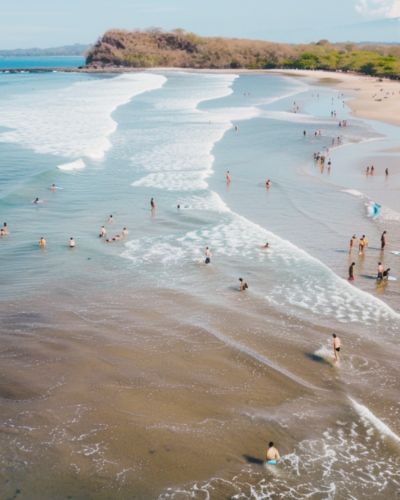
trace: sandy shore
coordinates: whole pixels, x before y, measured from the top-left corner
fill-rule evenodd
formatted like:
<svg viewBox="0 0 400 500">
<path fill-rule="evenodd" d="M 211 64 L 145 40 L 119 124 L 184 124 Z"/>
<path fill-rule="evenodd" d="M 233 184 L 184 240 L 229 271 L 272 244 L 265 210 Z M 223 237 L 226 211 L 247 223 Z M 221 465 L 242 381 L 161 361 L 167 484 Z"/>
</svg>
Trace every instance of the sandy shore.
<svg viewBox="0 0 400 500">
<path fill-rule="evenodd" d="M 361 118 L 377 120 L 396 126 L 400 126 L 400 81 L 382 79 L 382 81 L 376 77 L 365 76 L 341 73 L 331 73 L 323 71 L 299 70 L 273 70 L 274 73 L 279 72 L 290 76 L 303 77 L 334 83 L 335 79 L 338 83 L 334 88 L 348 95 L 353 95 L 355 98 L 345 102 L 351 109 L 354 116 Z"/>
</svg>

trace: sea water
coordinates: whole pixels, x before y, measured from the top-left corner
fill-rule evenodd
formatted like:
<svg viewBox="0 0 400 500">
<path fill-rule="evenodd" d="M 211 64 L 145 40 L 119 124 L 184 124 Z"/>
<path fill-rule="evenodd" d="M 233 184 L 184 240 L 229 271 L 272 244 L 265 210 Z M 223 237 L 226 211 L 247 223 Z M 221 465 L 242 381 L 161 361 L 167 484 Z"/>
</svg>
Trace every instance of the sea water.
<svg viewBox="0 0 400 500">
<path fill-rule="evenodd" d="M 69 310 L 82 324 L 91 321 L 88 307 L 71 310 L 62 302 L 72 293 L 78 301 L 108 293 L 116 297 L 117 317 L 129 314 L 124 299 L 131 294 L 150 312 L 168 320 L 169 310 L 158 296 L 174 297 L 175 319 L 180 325 L 206 330 L 210 337 L 265 366 L 313 395 L 291 395 L 272 413 L 254 406 L 232 408 L 232 419 L 244 419 L 248 430 L 278 420 L 281 429 L 301 429 L 277 476 L 253 463 L 218 469 L 211 476 L 179 480 L 179 475 L 156 486 L 160 498 L 220 498 L 216 492 L 235 498 L 269 498 L 284 494 L 289 498 L 305 498 L 312 494 L 325 498 L 364 494 L 367 483 L 375 498 L 393 493 L 400 458 L 395 444 L 398 433 L 398 331 L 400 324 L 397 283 L 380 288 L 362 275 L 375 273 L 378 257 L 396 273 L 399 258 L 378 252 L 382 228 L 389 228 L 390 246 L 400 246 L 396 217 L 372 219 L 368 210 L 369 192 L 351 163 L 362 160 L 357 148 L 382 143 L 382 149 L 391 147 L 393 130 L 352 118 L 343 104 L 345 97 L 328 88 L 278 75 L 197 74 L 181 72 L 144 72 L 119 75 L 47 74 L 0 74 L 0 141 L 1 159 L 0 210 L 10 234 L 1 238 L 3 310 L 27 311 L 32 297 L 43 303 L 43 313 L 48 316 L 47 304 L 61 316 Z M 359 259 L 356 249 L 350 258 L 357 260 L 355 284 L 347 283 L 348 243 L 354 233 L 367 234 L 372 249 Z M 326 343 L 333 330 L 346 337 L 350 351 L 339 374 L 332 375 L 333 360 Z M 98 474 L 108 461 L 106 447 L 94 442 L 85 450 L 93 450 Z M 129 469 L 129 455 L 123 455 L 119 470 L 103 475 L 108 487 L 119 491 L 114 479 Z M 331 147 L 332 167 L 330 172 L 313 161 L 314 152 L 324 152 Z M 385 190 L 397 190 L 397 184 L 380 182 L 379 191 L 386 213 L 397 214 L 395 204 L 385 205 Z M 99 236 L 103 225 L 110 240 L 127 228 L 130 235 L 109 243 Z M 100 310 L 91 298 L 97 319 L 107 324 L 108 309 Z M 370 384 L 374 382 L 376 415 L 369 407 Z M 250 286 L 243 296 L 237 292 L 240 277 Z M 156 319 L 148 319 L 149 332 L 139 344 L 152 342 L 151 326 Z M 151 414 L 148 418 L 150 427 L 167 425 Z M 28 321 L 32 332 L 49 319 Z M 162 353 L 162 347 L 155 344 L 148 362 Z M 340 135 L 342 147 L 332 150 L 332 139 Z M 206 246 L 211 248 L 211 265 L 204 264 Z M 338 131 L 338 120 L 348 119 L 347 129 Z M 126 483 L 140 481 L 133 468 Z M 45 249 L 37 246 L 42 235 L 48 241 Z M 64 441 L 60 433 L 59 444 L 75 442 L 78 436 Z M 26 460 L 22 446 L 18 447 L 19 460 Z M 68 248 L 71 236 L 77 241 L 75 249 Z M 13 445 L 7 438 L 2 445 L 11 450 Z M 332 417 L 325 415 L 325 405 L 329 405 Z M 156 208 L 152 212 L 149 199 L 154 198 Z M 365 478 L 379 474 L 379 482 Z M 37 197 L 46 202 L 33 204 Z"/>
</svg>

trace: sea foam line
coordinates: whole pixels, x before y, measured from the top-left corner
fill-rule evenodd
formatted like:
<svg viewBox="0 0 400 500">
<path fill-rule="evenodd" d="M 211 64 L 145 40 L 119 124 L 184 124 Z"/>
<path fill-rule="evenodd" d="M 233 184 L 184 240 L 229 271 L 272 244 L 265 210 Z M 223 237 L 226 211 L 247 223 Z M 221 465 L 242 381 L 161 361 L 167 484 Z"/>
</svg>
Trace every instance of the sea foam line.
<svg viewBox="0 0 400 500">
<path fill-rule="evenodd" d="M 400 443 L 400 437 L 396 434 L 383 422 L 377 417 L 365 406 L 358 403 L 351 398 L 349 398 L 357 412 L 364 421 L 369 421 L 379 431 L 383 434 L 393 439 L 396 443 Z"/>
</svg>

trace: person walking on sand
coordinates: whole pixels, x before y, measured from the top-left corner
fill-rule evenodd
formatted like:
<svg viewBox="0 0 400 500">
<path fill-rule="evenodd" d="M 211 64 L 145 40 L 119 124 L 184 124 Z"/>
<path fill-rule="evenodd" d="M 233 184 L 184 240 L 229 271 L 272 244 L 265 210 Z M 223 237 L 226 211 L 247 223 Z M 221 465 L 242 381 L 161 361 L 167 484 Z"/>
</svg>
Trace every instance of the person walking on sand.
<svg viewBox="0 0 400 500">
<path fill-rule="evenodd" d="M 151 206 L 151 210 L 154 211 L 155 209 L 155 203 L 153 198 L 151 198 L 151 203 L 150 201 Z"/>
<path fill-rule="evenodd" d="M 240 287 L 240 291 L 245 291 L 248 287 L 247 283 L 241 278 L 239 278 L 239 280 L 241 283 Z"/>
<path fill-rule="evenodd" d="M 355 262 L 352 262 L 352 263 L 349 268 L 349 276 L 348 280 L 349 280 L 353 281 L 354 279 L 354 270 Z"/>
<path fill-rule="evenodd" d="M 227 170 L 226 178 L 228 185 L 231 181 L 230 176 L 230 172 L 228 171 Z"/>
<path fill-rule="evenodd" d="M 386 243 L 386 231 L 387 230 L 383 231 L 381 238 L 381 250 L 384 250 Z"/>
<path fill-rule="evenodd" d="M 268 464 L 272 465 L 276 465 L 278 460 L 280 459 L 280 455 L 278 451 L 274 446 L 274 444 L 273 442 L 269 442 L 269 447 L 266 454 L 266 459 Z"/>
<path fill-rule="evenodd" d="M 209 264 L 211 261 L 211 256 L 209 247 L 206 247 L 206 257 L 205 264 Z"/>
<path fill-rule="evenodd" d="M 43 247 L 46 246 L 46 241 L 42 236 L 39 242 L 39 246 Z"/>
<path fill-rule="evenodd" d="M 75 246 L 75 242 L 72 236 L 70 239 L 70 248 L 74 248 Z"/>
<path fill-rule="evenodd" d="M 356 235 L 354 234 L 350 241 L 350 249 L 349 253 L 353 252 L 352 251 L 353 246 L 356 239 Z"/>
<path fill-rule="evenodd" d="M 335 360 L 337 361 L 339 360 L 338 355 L 339 351 L 340 353 L 341 342 L 339 338 L 338 338 L 336 334 L 333 334 L 333 343 Z"/>
</svg>

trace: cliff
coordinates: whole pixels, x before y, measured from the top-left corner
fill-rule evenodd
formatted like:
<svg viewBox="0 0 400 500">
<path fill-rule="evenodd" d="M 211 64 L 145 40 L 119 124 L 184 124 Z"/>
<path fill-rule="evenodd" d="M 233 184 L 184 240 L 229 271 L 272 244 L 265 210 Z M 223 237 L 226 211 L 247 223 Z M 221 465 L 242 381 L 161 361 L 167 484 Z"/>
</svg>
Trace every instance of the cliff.
<svg viewBox="0 0 400 500">
<path fill-rule="evenodd" d="M 305 45 L 292 45 L 255 40 L 220 38 L 204 38 L 180 29 L 165 33 L 155 28 L 144 31 L 109 30 L 86 54 L 86 63 L 89 68 L 98 69 L 114 66 L 132 68 L 167 67 L 190 68 L 223 69 L 231 68 L 264 69 L 279 67 L 290 68 L 336 70 L 351 71 L 395 77 L 400 74 L 400 46 L 370 44 L 358 45 L 352 43 L 332 44 L 325 40 Z"/>
</svg>

